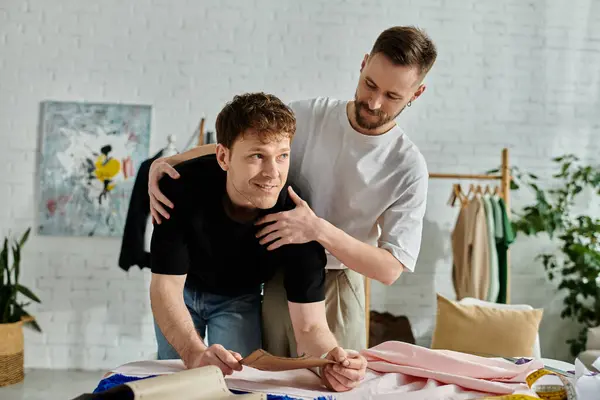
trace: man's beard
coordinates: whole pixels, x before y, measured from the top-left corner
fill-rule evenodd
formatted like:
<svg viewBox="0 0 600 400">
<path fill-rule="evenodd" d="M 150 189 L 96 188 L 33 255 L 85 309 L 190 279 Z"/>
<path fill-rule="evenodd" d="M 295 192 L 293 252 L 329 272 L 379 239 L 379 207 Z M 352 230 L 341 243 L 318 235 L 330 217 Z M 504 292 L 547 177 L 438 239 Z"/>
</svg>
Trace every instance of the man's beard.
<svg viewBox="0 0 600 400">
<path fill-rule="evenodd" d="M 375 110 L 377 111 L 370 110 L 368 104 L 360 101 L 359 102 L 355 94 L 355 118 L 357 125 L 361 128 L 369 130 L 373 130 L 385 125 L 396 118 L 404 109 L 406 106 L 403 107 L 397 114 L 392 117 L 385 113 L 380 110 Z M 365 110 L 365 112 L 378 118 L 375 122 L 371 122 L 363 117 L 360 113 L 361 108 Z"/>
</svg>

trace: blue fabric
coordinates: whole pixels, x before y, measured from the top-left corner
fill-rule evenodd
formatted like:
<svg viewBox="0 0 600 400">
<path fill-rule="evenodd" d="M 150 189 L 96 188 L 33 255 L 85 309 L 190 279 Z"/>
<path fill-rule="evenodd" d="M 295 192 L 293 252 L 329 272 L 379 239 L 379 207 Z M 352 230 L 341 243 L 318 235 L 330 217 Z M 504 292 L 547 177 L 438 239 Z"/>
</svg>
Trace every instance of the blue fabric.
<svg viewBox="0 0 600 400">
<path fill-rule="evenodd" d="M 253 351 L 262 347 L 261 316 L 261 292 L 234 297 L 224 296 L 197 291 L 192 286 L 186 284 L 184 291 L 184 301 L 192 317 L 193 322 L 198 333 L 203 339 L 207 331 L 207 344 L 220 344 L 228 350 L 236 351 L 244 358 Z M 173 359 L 180 359 L 179 355 L 169 343 L 155 323 L 155 331 L 158 347 L 158 360 Z"/>
<path fill-rule="evenodd" d="M 115 374 L 106 378 L 102 379 L 96 388 L 93 392 L 94 394 L 108 390 L 116 386 L 129 382 L 143 379 L 147 379 L 156 376 L 154 375 L 146 377 L 135 377 L 118 374 Z M 285 395 L 275 395 L 267 394 L 267 399 L 270 400 L 300 400 L 300 399 L 292 397 Z M 335 400 L 335 396 L 329 396 L 325 397 L 321 396 L 313 400 Z M 234 394 L 245 394 L 249 392 L 235 390 L 229 390 Z"/>
<path fill-rule="evenodd" d="M 101 380 L 96 388 L 93 392 L 94 393 L 102 392 L 111 389 L 112 387 L 120 385 L 129 382 L 138 380 L 151 378 L 155 376 L 155 375 L 144 377 L 135 377 L 118 374 L 115 374 Z"/>
<path fill-rule="evenodd" d="M 279 395 L 267 394 L 267 399 L 270 400 L 303 400 L 298 398 L 285 395 Z M 335 400 L 335 397 L 331 396 L 323 397 L 324 396 L 320 396 L 314 399 L 315 400 Z M 230 391 L 234 394 L 246 394 L 250 392 L 248 392 L 236 390 L 231 390 L 230 388 Z"/>
</svg>

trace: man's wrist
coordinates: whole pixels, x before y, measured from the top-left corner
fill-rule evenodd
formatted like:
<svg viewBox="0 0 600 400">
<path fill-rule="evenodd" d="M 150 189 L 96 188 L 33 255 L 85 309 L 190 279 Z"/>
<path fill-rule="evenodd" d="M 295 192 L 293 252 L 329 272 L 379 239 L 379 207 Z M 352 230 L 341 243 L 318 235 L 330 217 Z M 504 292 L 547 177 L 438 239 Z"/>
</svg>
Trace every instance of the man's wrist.
<svg viewBox="0 0 600 400">
<path fill-rule="evenodd" d="M 201 339 L 197 340 L 187 344 L 182 350 L 181 353 L 181 357 L 185 364 L 187 365 L 190 359 L 193 359 L 197 355 L 203 353 L 208 347 L 203 343 Z"/>
<path fill-rule="evenodd" d="M 330 230 L 331 224 L 326 220 L 320 217 L 316 217 L 316 241 L 320 243 L 321 245 L 325 246 L 329 242 Z"/>
</svg>

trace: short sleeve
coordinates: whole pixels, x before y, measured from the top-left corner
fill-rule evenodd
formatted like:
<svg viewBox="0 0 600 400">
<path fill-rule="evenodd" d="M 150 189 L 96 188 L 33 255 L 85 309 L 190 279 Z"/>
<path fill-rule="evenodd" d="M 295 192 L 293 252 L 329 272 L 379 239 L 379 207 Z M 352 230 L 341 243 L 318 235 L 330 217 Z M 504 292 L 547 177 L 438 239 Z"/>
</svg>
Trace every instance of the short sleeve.
<svg viewBox="0 0 600 400">
<path fill-rule="evenodd" d="M 186 219 L 186 211 L 188 208 L 185 203 L 185 196 L 183 196 L 183 187 L 185 184 L 182 178 L 175 180 L 166 176 L 159 181 L 159 187 L 163 194 L 172 201 L 175 206 L 173 209 L 169 209 L 170 219 L 163 218 L 160 224 L 154 224 L 151 242 L 151 269 L 153 273 L 172 275 L 183 275 L 187 274 L 189 267 L 189 257 L 186 234 L 188 230 L 185 225 L 185 221 L 189 220 L 189 214 Z"/>
<path fill-rule="evenodd" d="M 325 300 L 325 276 L 326 256 L 323 247 L 317 242 L 311 242 L 303 244 L 293 244 L 282 246 L 277 250 L 281 250 L 281 262 L 284 269 L 284 286 L 286 290 L 288 302 L 297 303 L 309 303 L 323 301 Z"/>
<path fill-rule="evenodd" d="M 291 145 L 291 152 L 289 173 L 288 180 L 293 182 L 297 185 L 299 185 L 306 189 L 308 185 L 304 177 L 300 173 L 302 163 L 303 155 L 306 151 L 307 146 L 313 130 L 311 127 L 313 123 L 314 100 L 301 100 L 288 103 L 288 107 L 292 110 L 296 119 L 296 130 Z M 310 204 L 312 199 L 306 198 L 305 200 Z"/>
<path fill-rule="evenodd" d="M 282 246 L 277 249 L 278 255 L 277 259 L 278 267 L 284 268 L 284 286 L 286 290 L 288 301 L 296 303 L 308 303 L 317 302 L 325 300 L 325 268 L 327 261 L 325 250 L 321 244 L 315 241 L 302 244 L 290 244 Z M 287 184 L 281 192 L 283 192 L 282 202 L 280 210 L 284 211 L 293 209 L 295 205 L 287 193 Z M 302 191 L 295 185 L 291 185 L 296 193 L 302 198 L 303 196 Z"/>
<path fill-rule="evenodd" d="M 405 267 L 413 273 L 421 247 L 423 220 L 426 208 L 429 174 L 423 173 L 414 180 L 401 192 L 399 197 L 385 210 L 378 220 L 381 229 L 381 233 L 378 243 L 378 247 L 388 250 Z"/>
</svg>

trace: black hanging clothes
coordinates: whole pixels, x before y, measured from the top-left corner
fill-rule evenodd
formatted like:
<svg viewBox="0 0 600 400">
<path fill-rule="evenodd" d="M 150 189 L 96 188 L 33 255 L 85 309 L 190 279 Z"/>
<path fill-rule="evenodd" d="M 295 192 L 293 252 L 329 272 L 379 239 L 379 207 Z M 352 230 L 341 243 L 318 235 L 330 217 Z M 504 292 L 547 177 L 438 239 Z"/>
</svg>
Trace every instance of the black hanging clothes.
<svg viewBox="0 0 600 400">
<path fill-rule="evenodd" d="M 151 163 L 162 156 L 164 150 L 160 150 L 155 156 L 141 163 L 135 180 L 125 224 L 119 259 L 119 267 L 127 272 L 131 266 L 137 265 L 141 268 L 150 268 L 150 253 L 145 250 L 145 233 L 148 219 L 150 212 L 150 199 L 148 193 L 148 180 Z"/>
</svg>

